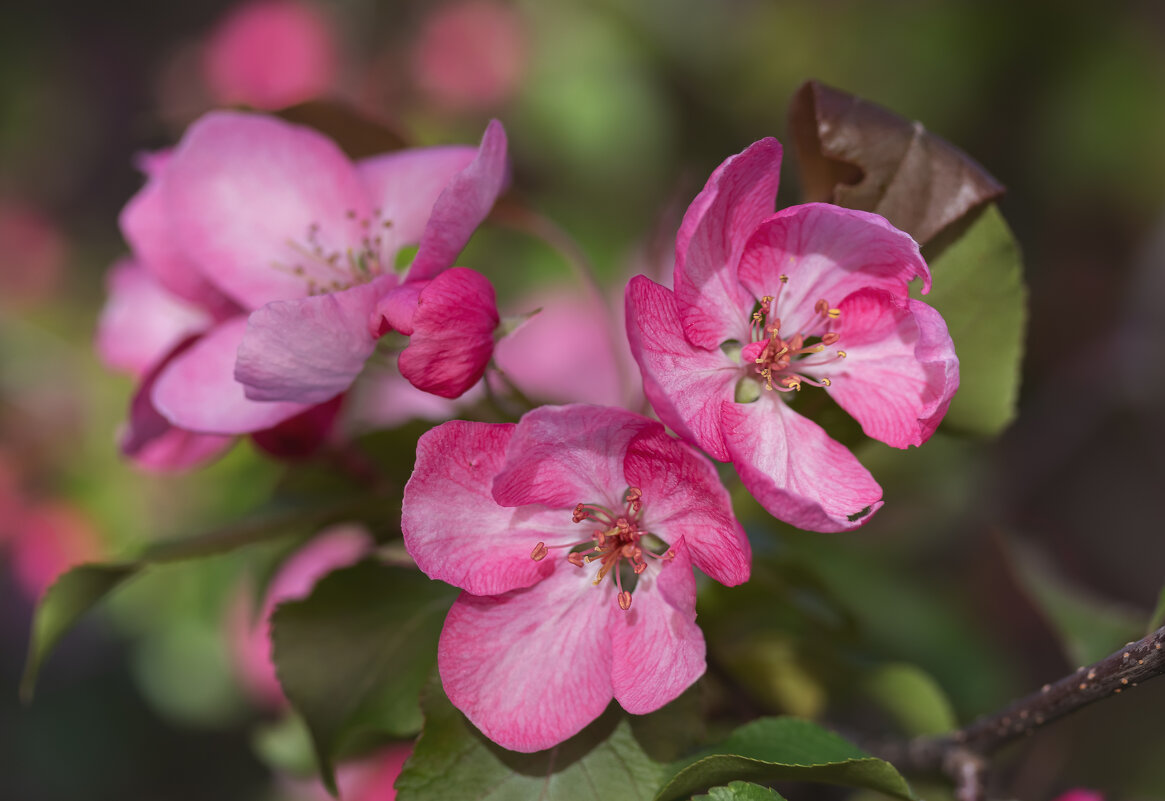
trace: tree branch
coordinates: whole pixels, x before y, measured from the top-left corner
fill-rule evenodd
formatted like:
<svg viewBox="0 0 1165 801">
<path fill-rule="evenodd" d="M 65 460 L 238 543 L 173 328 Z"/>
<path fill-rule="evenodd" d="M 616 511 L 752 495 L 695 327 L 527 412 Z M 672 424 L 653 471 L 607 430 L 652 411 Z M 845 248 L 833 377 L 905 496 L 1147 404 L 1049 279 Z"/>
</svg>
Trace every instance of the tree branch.
<svg viewBox="0 0 1165 801">
<path fill-rule="evenodd" d="M 1165 626 L 1144 638 L 1125 647 L 1092 665 L 1078 668 L 1076 672 L 1016 701 L 1002 710 L 979 719 L 964 728 L 946 735 L 917 738 L 908 742 L 887 744 L 876 749 L 877 754 L 906 772 L 944 774 L 955 782 L 960 801 L 980 801 L 983 797 L 987 757 L 1019 738 L 1033 734 L 1036 730 L 1089 704 L 1130 690 L 1143 681 L 1165 674 Z"/>
</svg>

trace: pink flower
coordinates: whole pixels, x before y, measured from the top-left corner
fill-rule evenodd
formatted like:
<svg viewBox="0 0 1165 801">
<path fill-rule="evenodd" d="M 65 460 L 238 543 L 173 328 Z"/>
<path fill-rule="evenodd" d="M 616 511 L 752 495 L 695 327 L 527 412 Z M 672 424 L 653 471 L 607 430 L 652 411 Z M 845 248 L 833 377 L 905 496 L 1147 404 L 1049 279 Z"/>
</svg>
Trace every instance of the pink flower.
<svg viewBox="0 0 1165 801">
<path fill-rule="evenodd" d="M 64 235 L 51 219 L 35 208 L 15 199 L 0 198 L 0 310 L 42 302 L 50 298 L 59 284 L 68 256 L 68 244 Z"/>
<path fill-rule="evenodd" d="M 398 358 L 402 374 L 419 388 L 448 397 L 457 396 L 480 378 L 491 352 L 497 318 L 491 284 L 474 271 L 450 267 L 506 181 L 505 135 L 499 123 L 490 123 L 479 149 L 457 146 L 409 149 L 351 163 L 329 139 L 312 130 L 259 115 L 218 111 L 193 124 L 174 152 L 147 161 L 148 183 L 123 211 L 121 223 L 136 259 L 115 270 L 98 345 L 107 362 L 133 371 L 142 381 L 126 439 L 126 451 L 137 456 L 160 443 L 218 438 L 267 430 L 296 418 L 329 424 L 331 418 L 313 411 L 346 391 L 389 327 L 412 338 Z M 399 250 L 420 243 L 404 280 L 394 269 Z M 161 447 L 173 467 L 190 462 Z"/>
<path fill-rule="evenodd" d="M 419 440 L 416 468 L 403 493 L 402 526 L 406 548 L 426 574 L 464 589 L 445 620 L 438 651 L 439 672 L 450 700 L 487 736 L 508 749 L 529 752 L 551 747 L 583 729 L 615 698 L 629 713 L 646 714 L 673 700 L 704 672 L 705 643 L 695 620 L 696 587 L 692 564 L 723 584 L 737 585 L 749 577 L 750 548 L 712 465 L 687 445 L 668 436 L 660 424 L 630 412 L 595 406 L 538 407 L 515 425 L 451 421 L 429 431 Z"/>
<path fill-rule="evenodd" d="M 336 769 L 336 779 L 339 791 L 338 797 L 346 801 L 393 801 L 396 797 L 395 782 L 413 750 L 413 743 L 399 743 L 386 747 L 367 758 L 341 764 Z M 332 801 L 333 797 L 319 781 L 312 783 L 306 796 L 319 801 Z"/>
<path fill-rule="evenodd" d="M 413 69 L 418 85 L 440 105 L 457 110 L 473 110 L 493 107 L 505 100 L 514 92 L 526 67 L 527 39 L 520 16 L 511 6 L 486 0 L 472 0 L 443 6 L 426 20 L 413 56 Z"/>
<path fill-rule="evenodd" d="M 914 241 L 879 216 L 823 204 L 805 204 L 772 214 L 781 157 L 780 145 L 770 137 L 722 163 L 688 209 L 677 237 L 674 292 L 638 275 L 625 292 L 629 338 L 644 379 L 644 391 L 662 421 L 720 461 L 732 461 L 745 486 L 771 514 L 800 528 L 834 532 L 862 525 L 882 504 L 880 487 L 851 452 L 798 412 L 819 388 L 859 422 L 867 435 L 898 448 L 924 443 L 939 424 L 958 385 L 958 362 L 946 325 L 935 309 L 908 297 L 908 282 L 920 276 L 927 292 L 931 277 Z"/>
<path fill-rule="evenodd" d="M 57 501 L 36 503 L 21 511 L 14 524 L 16 532 L 11 541 L 13 569 L 19 584 L 29 599 L 36 600 L 63 573 L 74 566 L 99 559 L 103 553 L 100 538 L 91 521 L 73 506 Z"/>
<path fill-rule="evenodd" d="M 373 547 L 372 537 L 361 527 L 354 525 L 337 525 L 325 531 L 286 560 L 270 583 L 259 615 L 254 614 L 251 591 L 244 591 L 230 610 L 229 629 L 233 654 L 238 673 L 248 691 L 258 702 L 271 706 L 280 706 L 286 703 L 272 660 L 272 649 L 269 633 L 269 618 L 278 604 L 308 596 L 317 582 L 330 572 L 355 563 Z"/>
<path fill-rule="evenodd" d="M 258 0 L 239 5 L 221 21 L 207 41 L 203 54 L 203 67 L 206 82 L 215 101 L 220 105 L 244 104 L 263 109 L 277 109 L 320 96 L 332 86 L 338 70 L 336 35 L 330 22 L 318 8 L 308 4 L 286 0 Z"/>
</svg>

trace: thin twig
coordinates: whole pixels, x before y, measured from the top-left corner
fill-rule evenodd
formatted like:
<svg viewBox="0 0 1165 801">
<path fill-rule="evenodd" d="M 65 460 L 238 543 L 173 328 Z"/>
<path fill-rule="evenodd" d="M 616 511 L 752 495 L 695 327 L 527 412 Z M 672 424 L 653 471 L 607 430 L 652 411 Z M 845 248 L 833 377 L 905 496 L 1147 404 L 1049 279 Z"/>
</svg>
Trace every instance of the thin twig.
<svg viewBox="0 0 1165 801">
<path fill-rule="evenodd" d="M 907 772 L 945 774 L 955 782 L 960 801 L 980 801 L 983 796 L 986 758 L 1008 744 L 1093 702 L 1129 691 L 1143 681 L 1165 674 L 1165 626 L 1090 666 L 1079 667 L 1074 673 L 1016 701 L 1002 710 L 984 717 L 961 729 L 946 735 L 919 738 L 903 743 L 885 744 L 875 749 L 883 758 Z"/>
</svg>

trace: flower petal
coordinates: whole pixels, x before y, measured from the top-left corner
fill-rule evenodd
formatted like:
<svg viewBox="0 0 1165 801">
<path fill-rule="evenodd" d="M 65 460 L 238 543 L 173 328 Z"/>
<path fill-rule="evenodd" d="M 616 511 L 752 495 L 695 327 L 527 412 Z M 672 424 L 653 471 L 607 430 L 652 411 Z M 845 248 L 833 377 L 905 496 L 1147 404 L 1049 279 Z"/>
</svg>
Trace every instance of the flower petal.
<svg viewBox="0 0 1165 801">
<path fill-rule="evenodd" d="M 561 560 L 556 571 L 534 586 L 497 596 L 481 597 L 463 593 L 454 604 L 445 621 L 438 648 L 438 664 L 443 686 L 451 702 L 490 739 L 509 750 L 527 753 L 547 749 L 573 736 L 602 713 L 612 698 L 611 671 L 611 638 L 605 621 L 615 603 L 613 582 L 593 587 L 585 574 Z"/>
<path fill-rule="evenodd" d="M 747 580 L 750 572 L 751 548 L 745 533 L 733 514 L 730 496 L 710 463 L 686 444 L 672 438 L 659 428 L 651 428 L 638 433 L 627 448 L 625 471 L 628 482 L 642 491 L 644 520 L 647 529 L 669 543 L 682 540 L 691 553 L 692 559 L 700 569 L 722 584 L 734 586 Z"/>
<path fill-rule="evenodd" d="M 815 302 L 822 298 L 833 304 L 860 288 L 871 287 L 884 289 L 902 297 L 907 295 L 909 282 L 916 277 L 923 278 L 923 292 L 930 291 L 930 272 L 913 239 L 878 215 L 821 203 L 810 203 L 784 209 L 761 223 L 745 248 L 740 261 L 739 275 L 741 283 L 757 298 L 780 293 L 776 311 L 787 331 L 803 330 L 812 315 Z M 788 284 L 781 285 L 781 274 L 788 276 Z"/>
<path fill-rule="evenodd" d="M 902 299 L 882 290 L 866 289 L 848 295 L 839 306 L 841 313 L 835 330 L 841 334 L 848 357 L 819 371 L 833 381 L 827 392 L 860 423 L 867 435 L 895 447 L 903 448 L 924 443 L 939 425 L 959 384 L 959 366 L 954 346 L 942 316 L 927 304 L 910 299 Z"/>
<path fill-rule="evenodd" d="M 212 281 L 246 309 L 255 309 L 271 301 L 307 297 L 312 282 L 323 288 L 346 276 L 348 250 L 362 244 L 361 222 L 371 219 L 367 195 L 353 165 L 333 142 L 316 131 L 269 117 L 235 112 L 211 112 L 189 128 L 163 175 L 163 199 L 171 228 L 188 259 Z M 337 253 L 340 267 L 328 266 L 326 258 Z M 319 256 L 312 254 L 318 244 Z"/>
<path fill-rule="evenodd" d="M 227 434 L 247 433 L 269 428 L 306 410 L 308 405 L 298 403 L 253 401 L 246 398 L 243 385 L 234 380 L 234 370 L 238 348 L 246 328 L 246 317 L 236 317 L 217 326 L 172 360 L 159 375 L 152 393 L 152 402 L 159 412 L 172 423 L 184 429 L 204 433 Z"/>
<path fill-rule="evenodd" d="M 213 323 L 210 314 L 172 294 L 150 273 L 135 261 L 127 259 L 116 263 L 107 277 L 109 296 L 98 323 L 96 347 L 103 361 L 112 367 L 124 370 L 139 377 L 156 364 L 181 341 L 208 328 Z"/>
<path fill-rule="evenodd" d="M 432 214 L 421 238 L 417 255 L 407 276 L 410 281 L 432 278 L 453 264 L 477 227 L 487 216 L 508 181 L 507 141 L 505 132 L 500 122 L 492 119 L 484 133 L 476 158 L 460 172 L 453 176 L 432 207 Z"/>
<path fill-rule="evenodd" d="M 694 346 L 684 338 L 673 292 L 642 276 L 636 276 L 629 283 L 626 292 L 627 331 L 633 355 L 641 370 L 645 395 L 663 422 L 718 460 L 727 462 L 729 455 L 722 435 L 721 402 L 733 400 L 736 383 L 743 374 L 743 366 L 734 362 L 716 346 L 710 351 Z M 748 338 L 742 323 L 741 330 L 732 332 L 731 338 Z"/>
<path fill-rule="evenodd" d="M 370 321 L 381 295 L 398 280 L 395 275 L 384 275 L 372 282 L 341 291 L 301 299 L 272 302 L 253 312 L 248 319 L 246 333 L 239 347 L 234 376 L 245 388 L 246 395 L 250 400 L 271 401 L 283 400 L 303 403 L 321 403 L 346 390 L 363 368 L 365 362 L 375 349 L 377 338 L 370 329 Z"/>
<path fill-rule="evenodd" d="M 550 573 L 556 560 L 548 558 L 536 563 L 530 553 L 540 540 L 554 545 L 577 539 L 569 511 L 537 508 L 503 508 L 494 502 L 491 493 L 493 479 L 504 463 L 506 448 L 514 433 L 515 425 L 450 421 L 427 432 L 418 440 L 416 465 L 403 493 L 401 526 L 406 549 L 426 575 L 480 595 L 493 595 L 532 585 Z"/>
<path fill-rule="evenodd" d="M 493 348 L 493 333 L 499 323 L 493 286 L 485 277 L 471 270 L 459 267 L 447 270 L 430 281 L 417 296 L 417 309 L 411 320 L 412 332 L 408 346 L 399 354 L 398 363 L 401 374 L 418 388 L 447 398 L 457 398 L 480 380 L 490 359 Z"/>
<path fill-rule="evenodd" d="M 687 340 L 709 350 L 734 337 L 734 327 L 751 312 L 751 300 L 743 295 L 737 277 L 737 263 L 743 248 L 756 225 L 773 211 L 778 184 L 782 150 L 776 139 L 766 137 L 722 163 L 710 177 L 705 187 L 688 208 L 677 237 L 675 273 L 676 301 Z"/>
<path fill-rule="evenodd" d="M 696 584 L 686 544 L 680 539 L 673 548 L 675 555 L 672 560 L 652 563 L 638 579 L 630 609 L 625 611 L 613 604 L 609 614 L 613 651 L 611 678 L 615 698 L 625 710 L 633 714 L 644 714 L 655 711 L 676 698 L 704 673 L 706 646 L 701 630 L 695 622 Z"/>
<path fill-rule="evenodd" d="M 726 403 L 723 413 L 725 436 L 735 467 L 745 486 L 763 507 L 776 517 L 799 528 L 832 533 L 861 526 L 882 505 L 880 488 L 869 473 L 846 448 L 828 436 L 819 426 L 791 409 L 778 397 L 767 393 L 757 402 L 746 404 Z"/>
<path fill-rule="evenodd" d="M 539 504 L 568 511 L 580 503 L 602 504 L 612 509 L 623 507 L 623 495 L 628 486 L 624 470 L 624 457 L 629 443 L 636 434 L 647 429 L 663 429 L 656 421 L 619 409 L 579 404 L 558 407 L 550 406 L 539 407 L 523 416 L 508 446 L 506 460 L 493 483 L 493 498 L 504 507 Z"/>
</svg>

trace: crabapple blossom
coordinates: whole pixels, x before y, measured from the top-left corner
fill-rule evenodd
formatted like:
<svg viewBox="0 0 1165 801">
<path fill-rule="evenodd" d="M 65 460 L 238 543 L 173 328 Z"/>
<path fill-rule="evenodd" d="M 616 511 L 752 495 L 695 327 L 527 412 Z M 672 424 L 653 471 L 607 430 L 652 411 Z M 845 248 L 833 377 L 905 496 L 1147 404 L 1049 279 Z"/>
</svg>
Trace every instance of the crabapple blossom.
<svg viewBox="0 0 1165 801">
<path fill-rule="evenodd" d="M 798 411 L 819 388 L 860 423 L 865 434 L 900 449 L 926 441 L 940 423 L 958 386 L 958 361 L 944 320 L 933 308 L 908 296 L 909 281 L 920 277 L 927 292 L 931 276 L 914 240 L 876 215 L 825 204 L 807 204 L 772 213 L 780 166 L 781 146 L 770 137 L 722 163 L 690 206 L 677 236 L 674 292 L 638 275 L 626 291 L 628 333 L 648 398 L 662 421 L 720 461 L 732 461 L 745 486 L 771 514 L 801 528 L 834 532 L 861 525 L 882 505 L 881 488 L 847 448 Z"/>
<path fill-rule="evenodd" d="M 426 574 L 464 589 L 448 614 L 439 642 L 438 665 L 447 696 L 487 736 L 508 749 L 527 752 L 548 748 L 572 736 L 597 717 L 614 697 L 629 713 L 642 714 L 662 707 L 693 683 L 705 670 L 705 642 L 695 620 L 696 585 L 692 565 L 728 586 L 746 581 L 750 571 L 750 547 L 712 465 L 686 444 L 667 435 L 659 423 L 624 410 L 586 405 L 535 408 L 514 425 L 451 421 L 427 432 L 419 441 L 415 471 L 403 492 L 402 527 L 406 548 Z"/>
</svg>

